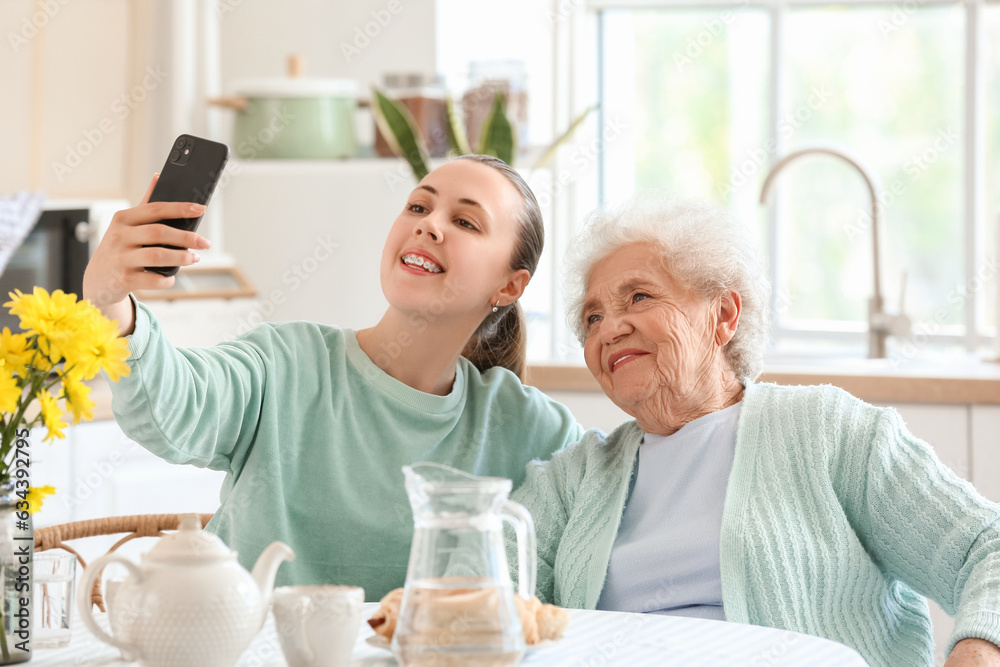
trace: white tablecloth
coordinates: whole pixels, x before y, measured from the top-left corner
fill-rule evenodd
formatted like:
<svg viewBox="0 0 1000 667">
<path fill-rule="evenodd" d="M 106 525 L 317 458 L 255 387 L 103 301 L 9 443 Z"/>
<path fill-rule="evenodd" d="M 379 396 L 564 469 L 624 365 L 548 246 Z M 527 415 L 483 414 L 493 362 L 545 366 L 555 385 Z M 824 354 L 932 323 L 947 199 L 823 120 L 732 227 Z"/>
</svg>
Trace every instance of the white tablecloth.
<svg viewBox="0 0 1000 667">
<path fill-rule="evenodd" d="M 531 651 L 522 664 L 536 666 L 559 666 L 600 667 L 607 665 L 621 665 L 631 667 L 661 667 L 671 665 L 767 666 L 862 667 L 866 664 L 856 652 L 846 646 L 827 640 L 787 631 L 718 621 L 615 612 L 570 610 L 571 621 L 564 638 L 551 646 Z M 70 665 L 74 667 L 122 666 L 139 664 L 121 661 L 118 650 L 99 641 L 74 617 L 73 637 L 69 646 L 58 649 L 35 649 L 31 663 L 35 667 Z M 238 662 L 238 667 L 282 667 L 286 666 L 275 632 L 273 618 L 270 614 L 264 627 Z M 387 651 L 370 646 L 365 640 L 374 633 L 362 622 L 351 665 L 359 667 L 396 666 L 396 661 Z M 367 619 L 379 605 L 371 602 L 364 607 Z M 107 628 L 105 614 L 97 614 L 98 623 Z"/>
</svg>

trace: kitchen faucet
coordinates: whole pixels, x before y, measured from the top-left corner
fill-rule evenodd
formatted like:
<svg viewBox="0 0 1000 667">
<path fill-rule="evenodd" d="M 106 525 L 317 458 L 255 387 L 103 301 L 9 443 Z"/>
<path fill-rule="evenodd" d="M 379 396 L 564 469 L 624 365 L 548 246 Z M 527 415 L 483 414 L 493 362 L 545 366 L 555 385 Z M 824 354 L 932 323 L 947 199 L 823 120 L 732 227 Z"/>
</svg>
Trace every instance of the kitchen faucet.
<svg viewBox="0 0 1000 667">
<path fill-rule="evenodd" d="M 842 147 L 826 144 L 814 144 L 791 152 L 776 162 L 767 175 L 761 189 L 760 204 L 766 203 L 769 188 L 778 173 L 787 165 L 801 156 L 811 154 L 826 154 L 842 159 L 855 168 L 862 176 L 868 189 L 871 202 L 870 218 L 872 233 L 873 261 L 873 294 L 868 303 L 868 358 L 883 358 L 887 357 L 886 340 L 889 335 L 904 336 L 910 334 L 911 324 L 910 319 L 903 313 L 902 294 L 900 301 L 900 314 L 890 314 L 885 311 L 881 290 L 879 238 L 878 228 L 879 220 L 879 208 L 878 191 L 876 185 L 877 177 L 862 165 L 859 160 Z"/>
</svg>

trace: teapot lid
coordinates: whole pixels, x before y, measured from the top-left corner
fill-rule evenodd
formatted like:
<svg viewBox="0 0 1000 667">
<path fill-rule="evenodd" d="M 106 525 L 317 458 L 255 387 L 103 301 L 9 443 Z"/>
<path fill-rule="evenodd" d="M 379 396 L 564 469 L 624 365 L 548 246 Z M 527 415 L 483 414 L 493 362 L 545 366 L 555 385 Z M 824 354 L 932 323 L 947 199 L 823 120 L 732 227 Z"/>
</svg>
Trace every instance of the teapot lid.
<svg viewBox="0 0 1000 667">
<path fill-rule="evenodd" d="M 179 518 L 178 530 L 174 533 L 165 535 L 154 548 L 145 555 L 144 559 L 159 561 L 179 559 L 210 559 L 231 558 L 235 556 L 235 552 L 231 551 L 218 536 L 202 529 L 201 518 L 199 514 L 182 514 Z"/>
</svg>

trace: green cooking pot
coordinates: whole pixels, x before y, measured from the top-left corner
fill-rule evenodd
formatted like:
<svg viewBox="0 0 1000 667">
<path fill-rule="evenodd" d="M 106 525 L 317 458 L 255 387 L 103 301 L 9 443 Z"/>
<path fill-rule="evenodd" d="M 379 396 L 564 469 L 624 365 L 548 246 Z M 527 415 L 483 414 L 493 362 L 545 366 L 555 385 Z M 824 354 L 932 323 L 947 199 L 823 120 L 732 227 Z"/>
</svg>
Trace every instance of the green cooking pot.
<svg viewBox="0 0 1000 667">
<path fill-rule="evenodd" d="M 213 104 L 236 109 L 231 149 L 241 158 L 316 159 L 354 158 L 357 148 L 355 114 L 357 107 L 357 83 L 348 80 L 289 78 L 249 80 L 234 85 L 236 97 L 211 100 Z"/>
</svg>

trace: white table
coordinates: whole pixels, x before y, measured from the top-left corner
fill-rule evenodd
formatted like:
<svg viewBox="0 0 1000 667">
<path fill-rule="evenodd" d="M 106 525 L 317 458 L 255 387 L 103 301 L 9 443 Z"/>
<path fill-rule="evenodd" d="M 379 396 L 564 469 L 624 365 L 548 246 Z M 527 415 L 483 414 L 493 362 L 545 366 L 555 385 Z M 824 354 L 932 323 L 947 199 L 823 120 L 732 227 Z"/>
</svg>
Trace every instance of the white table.
<svg viewBox="0 0 1000 667">
<path fill-rule="evenodd" d="M 867 664 L 855 651 L 841 644 L 808 635 L 762 627 L 697 619 L 614 612 L 570 610 L 571 621 L 563 639 L 552 646 L 529 652 L 522 665 L 600 667 L 617 664 L 632 667 L 661 667 L 671 665 L 768 666 L 863 667 Z M 35 667 L 70 665 L 74 667 L 129 666 L 138 664 L 121 660 L 117 650 L 99 641 L 74 617 L 73 638 L 69 646 L 59 649 L 35 649 L 31 663 Z M 273 616 L 269 615 L 264 627 L 238 662 L 238 667 L 285 667 L 274 626 Z M 368 645 L 364 639 L 374 634 L 363 621 L 351 664 L 357 667 L 389 667 L 397 664 L 389 652 Z M 368 618 L 379 606 L 375 603 L 367 603 L 363 617 Z M 98 622 L 107 628 L 106 614 L 96 614 Z"/>
</svg>

